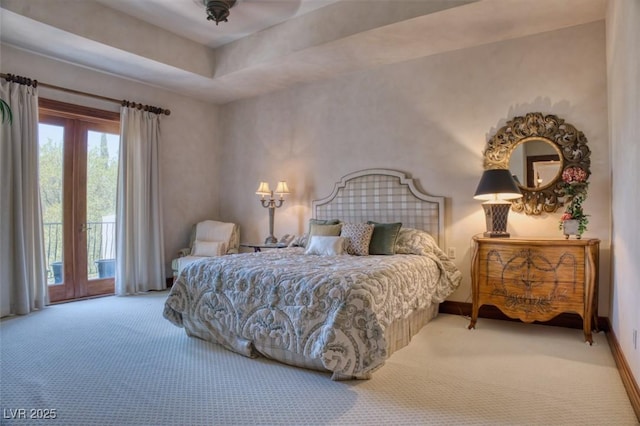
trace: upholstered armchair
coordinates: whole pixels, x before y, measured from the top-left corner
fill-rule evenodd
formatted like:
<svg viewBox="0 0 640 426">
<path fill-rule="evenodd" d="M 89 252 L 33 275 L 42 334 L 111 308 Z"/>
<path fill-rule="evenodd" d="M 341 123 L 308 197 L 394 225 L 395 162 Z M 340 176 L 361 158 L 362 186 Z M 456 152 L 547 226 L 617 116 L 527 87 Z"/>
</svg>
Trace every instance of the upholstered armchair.
<svg viewBox="0 0 640 426">
<path fill-rule="evenodd" d="M 190 242 L 190 247 L 179 250 L 178 257 L 172 260 L 173 277 L 176 278 L 185 266 L 193 262 L 204 258 L 238 253 L 239 249 L 239 227 L 234 223 L 222 222 L 210 220 L 206 220 L 198 223 L 192 227 Z"/>
</svg>

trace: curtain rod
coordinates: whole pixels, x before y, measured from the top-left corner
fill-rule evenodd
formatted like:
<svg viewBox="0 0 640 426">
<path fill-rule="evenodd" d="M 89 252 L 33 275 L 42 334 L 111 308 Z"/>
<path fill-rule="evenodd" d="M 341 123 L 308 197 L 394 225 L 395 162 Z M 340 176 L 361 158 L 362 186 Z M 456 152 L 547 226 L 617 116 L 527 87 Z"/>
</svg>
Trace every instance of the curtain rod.
<svg viewBox="0 0 640 426">
<path fill-rule="evenodd" d="M 120 100 L 66 88 L 40 82 L 25 77 L 9 74 L 0 73 L 0 77 L 4 78 L 5 80 L 25 85 L 36 87 L 39 85 L 43 87 L 60 91 L 73 94 L 90 97 L 101 100 L 116 103 L 122 106 L 137 108 L 137 109 L 147 111 L 158 114 L 170 115 L 170 110 L 139 103 L 132 102 L 125 100 Z"/>
</svg>

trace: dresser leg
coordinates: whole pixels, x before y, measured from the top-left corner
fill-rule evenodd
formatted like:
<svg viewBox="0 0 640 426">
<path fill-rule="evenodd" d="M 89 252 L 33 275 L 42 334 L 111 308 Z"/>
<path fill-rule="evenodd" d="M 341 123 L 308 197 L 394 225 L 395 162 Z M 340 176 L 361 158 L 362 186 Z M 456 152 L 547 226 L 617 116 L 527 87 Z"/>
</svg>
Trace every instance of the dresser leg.
<svg viewBox="0 0 640 426">
<path fill-rule="evenodd" d="M 589 345 L 593 345 L 592 331 L 591 328 L 591 321 L 589 320 L 584 320 L 583 329 L 584 334 L 585 338 L 585 342 L 589 342 Z"/>
<path fill-rule="evenodd" d="M 475 327 L 477 320 L 479 312 L 479 307 L 476 307 L 476 303 L 475 302 L 472 306 L 471 319 L 468 329 L 475 329 Z"/>
<path fill-rule="evenodd" d="M 478 275 L 479 269 L 479 246 L 478 242 L 474 240 L 474 246 L 472 258 L 471 263 L 471 277 L 472 299 L 471 320 L 468 329 L 475 329 L 476 324 L 479 312 L 479 283 L 480 279 Z"/>
</svg>

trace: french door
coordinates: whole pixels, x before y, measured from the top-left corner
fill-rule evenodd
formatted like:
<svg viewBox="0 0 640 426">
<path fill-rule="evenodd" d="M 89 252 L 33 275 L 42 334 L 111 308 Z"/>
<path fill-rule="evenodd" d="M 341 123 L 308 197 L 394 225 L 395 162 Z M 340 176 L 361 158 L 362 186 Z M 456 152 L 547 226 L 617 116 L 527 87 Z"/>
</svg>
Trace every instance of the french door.
<svg viewBox="0 0 640 426">
<path fill-rule="evenodd" d="M 52 302 L 76 299 L 114 293 L 115 257 L 115 216 L 117 177 L 119 153 L 119 114 L 52 101 L 40 99 L 39 123 L 40 165 L 40 183 L 44 228 L 45 252 L 47 263 L 49 296 Z"/>
</svg>

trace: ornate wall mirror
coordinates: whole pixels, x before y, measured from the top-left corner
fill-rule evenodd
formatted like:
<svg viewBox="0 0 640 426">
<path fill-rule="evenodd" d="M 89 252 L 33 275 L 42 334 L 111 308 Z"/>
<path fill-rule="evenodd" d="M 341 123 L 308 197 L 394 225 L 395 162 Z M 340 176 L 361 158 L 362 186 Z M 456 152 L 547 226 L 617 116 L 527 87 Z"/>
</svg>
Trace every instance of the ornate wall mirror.
<svg viewBox="0 0 640 426">
<path fill-rule="evenodd" d="M 562 204 L 565 196 L 562 173 L 566 168 L 579 167 L 590 176 L 590 153 L 585 135 L 572 125 L 554 115 L 544 115 L 540 113 L 529 113 L 522 117 L 514 117 L 490 139 L 484 154 L 484 169 L 509 169 L 523 193 L 523 197 L 512 202 L 512 210 L 534 215 L 555 212 Z"/>
</svg>

